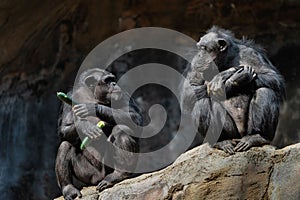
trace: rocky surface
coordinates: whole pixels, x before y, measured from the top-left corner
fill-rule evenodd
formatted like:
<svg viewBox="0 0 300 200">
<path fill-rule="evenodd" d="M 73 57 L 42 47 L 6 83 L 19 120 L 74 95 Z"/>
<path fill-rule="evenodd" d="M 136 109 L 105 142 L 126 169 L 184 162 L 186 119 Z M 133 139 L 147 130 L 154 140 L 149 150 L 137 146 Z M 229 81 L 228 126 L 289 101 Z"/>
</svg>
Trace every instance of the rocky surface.
<svg viewBox="0 0 300 200">
<path fill-rule="evenodd" d="M 238 153 L 231 156 L 227 155 L 221 151 L 210 148 L 208 144 L 201 145 L 181 155 L 173 164 L 166 168 L 156 172 L 145 174 L 135 178 L 126 180 L 100 193 L 96 192 L 95 187 L 87 187 L 82 190 L 83 195 L 82 200 L 99 199 L 99 200 L 112 199 L 133 199 L 138 200 L 161 199 L 165 200 L 170 199 L 176 200 L 223 199 L 284 199 L 295 200 L 300 199 L 300 143 L 276 150 L 275 147 L 267 145 L 263 147 L 253 148 L 246 152 Z M 62 197 L 55 200 L 63 200 Z"/>
</svg>

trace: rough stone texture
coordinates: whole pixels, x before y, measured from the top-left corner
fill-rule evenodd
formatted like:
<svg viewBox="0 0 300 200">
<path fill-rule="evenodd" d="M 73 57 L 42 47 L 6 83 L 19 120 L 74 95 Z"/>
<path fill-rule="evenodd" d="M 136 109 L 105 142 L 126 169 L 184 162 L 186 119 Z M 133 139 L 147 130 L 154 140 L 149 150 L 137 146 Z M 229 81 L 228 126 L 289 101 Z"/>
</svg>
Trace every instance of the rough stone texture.
<svg viewBox="0 0 300 200">
<path fill-rule="evenodd" d="M 82 200 L 95 199 L 103 200 L 108 199 L 134 199 L 139 200 L 160 199 L 164 200 L 169 199 L 177 200 L 222 199 L 283 199 L 296 200 L 300 198 L 300 143 L 277 150 L 272 146 L 267 145 L 261 148 L 253 148 L 249 151 L 240 153 L 230 156 L 221 151 L 210 148 L 208 144 L 201 145 L 183 154 L 171 165 L 163 170 L 147 174 L 131 179 L 126 180 L 109 189 L 105 190 L 99 194 L 95 191 L 95 187 L 89 187 L 82 190 L 83 196 Z M 59 198 L 55 200 L 61 200 L 64 198 Z"/>
</svg>

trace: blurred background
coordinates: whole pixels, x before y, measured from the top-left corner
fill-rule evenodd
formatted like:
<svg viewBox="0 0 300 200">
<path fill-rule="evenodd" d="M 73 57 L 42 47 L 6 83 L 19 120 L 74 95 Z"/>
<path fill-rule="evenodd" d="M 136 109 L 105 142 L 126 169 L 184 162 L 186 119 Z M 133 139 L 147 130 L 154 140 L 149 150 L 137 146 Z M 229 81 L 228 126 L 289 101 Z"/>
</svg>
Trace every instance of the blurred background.
<svg viewBox="0 0 300 200">
<path fill-rule="evenodd" d="M 283 107 L 279 126 L 273 143 L 280 148 L 290 144 L 300 142 L 300 73 L 299 69 L 300 57 L 300 0 L 271 0 L 267 1 L 249 0 L 123 0 L 116 1 L 104 0 L 99 1 L 93 0 L 46 0 L 42 1 L 34 0 L 1 0 L 0 5 L 0 184 L 0 199 L 52 199 L 60 195 L 55 176 L 54 169 L 55 158 L 60 139 L 57 133 L 57 121 L 60 103 L 56 96 L 56 91 L 67 91 L 72 87 L 77 71 L 86 55 L 97 45 L 109 37 L 122 31 L 134 28 L 151 26 L 169 28 L 183 33 L 197 40 L 214 24 L 234 32 L 239 39 L 243 36 L 253 39 L 267 50 L 268 57 L 284 76 L 287 84 L 287 100 Z M 146 111 L 154 103 L 162 103 L 168 113 L 168 120 L 160 134 L 145 143 L 145 149 L 157 148 L 171 139 L 177 127 L 180 114 L 177 101 L 174 96 L 163 88 L 149 85 L 142 88 L 137 93 L 138 101 L 144 105 Z M 133 53 L 121 57 L 118 62 L 110 67 L 111 71 L 119 77 L 129 69 L 141 62 Z M 182 73 L 185 66 L 182 60 L 172 59 L 172 55 L 166 55 L 155 58 L 170 65 Z"/>
</svg>

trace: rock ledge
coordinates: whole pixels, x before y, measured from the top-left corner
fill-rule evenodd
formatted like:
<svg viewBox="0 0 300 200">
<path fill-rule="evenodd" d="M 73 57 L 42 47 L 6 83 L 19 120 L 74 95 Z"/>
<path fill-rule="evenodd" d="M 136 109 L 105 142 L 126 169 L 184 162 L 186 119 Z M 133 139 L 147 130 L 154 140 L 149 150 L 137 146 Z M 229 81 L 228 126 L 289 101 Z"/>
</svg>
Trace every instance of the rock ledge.
<svg viewBox="0 0 300 200">
<path fill-rule="evenodd" d="M 175 200 L 188 199 L 188 200 L 211 199 L 300 199 L 300 143 L 277 150 L 272 146 L 267 145 L 260 148 L 253 148 L 249 151 L 240 153 L 230 156 L 218 150 L 210 148 L 208 144 L 201 145 L 181 155 L 173 164 L 162 170 L 123 181 L 111 188 L 103 191 L 100 194 L 96 192 L 95 187 L 87 187 L 82 190 L 83 195 L 82 200 L 99 199 L 134 199 L 138 200 L 159 199 L 171 199 Z M 55 200 L 61 200 L 64 198 L 61 197 Z"/>
</svg>

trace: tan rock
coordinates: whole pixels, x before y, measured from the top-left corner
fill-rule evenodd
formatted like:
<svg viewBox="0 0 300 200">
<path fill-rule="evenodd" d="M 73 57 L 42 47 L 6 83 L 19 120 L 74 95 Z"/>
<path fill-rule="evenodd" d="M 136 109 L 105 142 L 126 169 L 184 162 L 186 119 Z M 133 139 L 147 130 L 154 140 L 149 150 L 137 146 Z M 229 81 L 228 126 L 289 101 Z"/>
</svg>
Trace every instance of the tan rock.
<svg viewBox="0 0 300 200">
<path fill-rule="evenodd" d="M 263 147 L 252 148 L 251 150 L 233 155 L 228 155 L 221 151 L 212 148 L 207 144 L 202 145 L 183 154 L 170 166 L 162 170 L 123 181 L 113 187 L 98 194 L 93 186 L 82 190 L 83 196 L 82 200 L 89 199 L 134 199 L 138 200 L 159 199 L 171 199 L 180 200 L 185 199 L 189 200 L 210 199 L 293 199 L 300 199 L 300 143 L 275 151 L 275 147 L 267 145 Z"/>
</svg>

